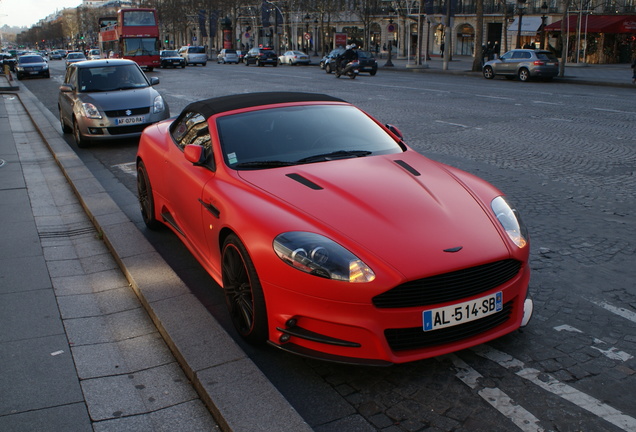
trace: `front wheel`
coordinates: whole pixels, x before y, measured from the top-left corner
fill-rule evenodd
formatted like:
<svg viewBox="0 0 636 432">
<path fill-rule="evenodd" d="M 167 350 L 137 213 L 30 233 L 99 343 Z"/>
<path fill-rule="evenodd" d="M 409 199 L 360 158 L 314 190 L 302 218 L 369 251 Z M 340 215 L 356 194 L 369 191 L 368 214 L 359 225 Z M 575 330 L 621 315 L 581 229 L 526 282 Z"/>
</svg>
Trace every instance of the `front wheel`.
<svg viewBox="0 0 636 432">
<path fill-rule="evenodd" d="M 155 217 L 154 202 L 154 198 L 150 180 L 143 162 L 140 162 L 137 169 L 137 183 L 138 199 L 143 221 L 148 228 L 154 230 L 159 229 L 162 225 Z"/>
<path fill-rule="evenodd" d="M 521 68 L 518 73 L 518 77 L 520 81 L 525 82 L 529 80 L 530 76 L 529 70 L 525 68 Z"/>
<path fill-rule="evenodd" d="M 485 66 L 483 70 L 483 74 L 484 78 L 488 79 L 492 79 L 496 76 L 495 75 L 493 68 L 490 66 Z"/>
<path fill-rule="evenodd" d="M 233 324 L 240 335 L 248 342 L 252 344 L 261 344 L 267 341 L 268 335 L 268 327 L 265 301 L 260 282 L 253 263 L 240 239 L 234 234 L 230 234 L 224 242 L 222 252 L 222 279 L 226 302 Z"/>
<path fill-rule="evenodd" d="M 328 63 L 327 63 L 324 68 L 326 73 L 329 74 L 331 74 L 333 72 L 330 64 Z"/>
<path fill-rule="evenodd" d="M 82 136 L 78 123 L 75 119 L 73 122 L 73 134 L 76 145 L 80 148 L 87 148 L 89 143 L 87 139 Z"/>
</svg>

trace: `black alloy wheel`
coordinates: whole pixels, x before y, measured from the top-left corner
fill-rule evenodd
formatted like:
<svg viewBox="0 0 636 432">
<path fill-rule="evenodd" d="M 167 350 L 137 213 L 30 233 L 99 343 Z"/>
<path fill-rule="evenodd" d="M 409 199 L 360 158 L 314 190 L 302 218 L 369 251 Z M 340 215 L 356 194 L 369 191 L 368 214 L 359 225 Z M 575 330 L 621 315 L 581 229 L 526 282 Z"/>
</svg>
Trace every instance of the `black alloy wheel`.
<svg viewBox="0 0 636 432">
<path fill-rule="evenodd" d="M 222 253 L 222 279 L 227 307 L 234 326 L 240 335 L 249 343 L 256 345 L 263 344 L 268 338 L 266 307 L 261 285 L 253 263 L 240 239 L 234 234 L 230 234 L 224 242 Z"/>
<path fill-rule="evenodd" d="M 137 170 L 137 182 L 138 200 L 144 224 L 151 230 L 156 230 L 162 227 L 162 224 L 155 218 L 154 205 L 154 198 L 150 181 L 144 162 L 140 161 Z"/>
</svg>

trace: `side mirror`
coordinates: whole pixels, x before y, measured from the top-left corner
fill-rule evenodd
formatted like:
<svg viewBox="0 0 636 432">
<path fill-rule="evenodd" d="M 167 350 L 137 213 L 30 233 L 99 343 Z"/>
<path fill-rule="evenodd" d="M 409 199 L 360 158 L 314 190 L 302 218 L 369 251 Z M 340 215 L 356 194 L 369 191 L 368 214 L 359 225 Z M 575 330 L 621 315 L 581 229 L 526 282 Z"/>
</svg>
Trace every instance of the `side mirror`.
<svg viewBox="0 0 636 432">
<path fill-rule="evenodd" d="M 215 166 L 213 158 L 208 158 L 205 147 L 198 145 L 191 144 L 185 146 L 184 153 L 185 159 L 191 163 L 196 166 L 201 166 L 210 169 L 211 171 L 215 171 Z M 210 161 L 207 160 L 210 159 Z"/>
<path fill-rule="evenodd" d="M 74 89 L 73 90 L 73 86 L 74 85 L 66 83 L 68 84 L 61 84 L 59 88 L 60 91 L 64 93 L 72 92 Z"/>
<path fill-rule="evenodd" d="M 150 85 L 153 86 L 159 84 L 160 80 L 158 77 L 150 77 Z"/>
<path fill-rule="evenodd" d="M 403 140 L 403 136 L 400 130 L 395 126 L 390 124 L 386 124 L 385 126 L 395 135 L 401 140 Z"/>
</svg>

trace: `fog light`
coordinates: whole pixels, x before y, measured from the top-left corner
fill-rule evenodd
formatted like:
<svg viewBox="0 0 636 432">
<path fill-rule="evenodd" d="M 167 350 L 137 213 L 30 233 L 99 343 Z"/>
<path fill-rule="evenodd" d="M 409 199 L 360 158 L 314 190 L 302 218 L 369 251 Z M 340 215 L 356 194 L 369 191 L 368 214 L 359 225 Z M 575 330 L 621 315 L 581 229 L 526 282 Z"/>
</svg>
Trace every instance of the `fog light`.
<svg viewBox="0 0 636 432">
<path fill-rule="evenodd" d="M 279 339 L 280 342 L 282 343 L 286 343 L 290 341 L 291 336 L 287 334 L 283 334 Z"/>
<path fill-rule="evenodd" d="M 103 135 L 104 133 L 102 128 L 90 128 L 89 126 L 88 130 L 91 135 Z"/>
<path fill-rule="evenodd" d="M 296 326 L 297 324 L 297 319 L 293 318 L 292 318 L 286 321 L 286 327 L 288 328 L 292 328 Z"/>
</svg>

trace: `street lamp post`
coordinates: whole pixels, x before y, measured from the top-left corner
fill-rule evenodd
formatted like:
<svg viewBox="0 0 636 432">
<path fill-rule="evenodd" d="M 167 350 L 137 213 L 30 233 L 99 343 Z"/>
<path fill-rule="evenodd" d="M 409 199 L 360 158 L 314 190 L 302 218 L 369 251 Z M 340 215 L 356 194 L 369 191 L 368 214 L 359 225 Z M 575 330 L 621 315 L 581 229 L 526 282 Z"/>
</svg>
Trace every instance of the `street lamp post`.
<svg viewBox="0 0 636 432">
<path fill-rule="evenodd" d="M 526 0 L 517 0 L 517 6 L 519 18 L 518 22 L 518 26 L 517 39 L 516 48 L 521 48 L 521 39 L 522 19 Z"/>
<path fill-rule="evenodd" d="M 542 14 L 541 18 L 542 22 L 541 27 L 541 33 L 540 38 L 541 36 L 540 46 L 541 50 L 546 48 L 545 43 L 545 29 L 547 17 L 546 14 L 548 7 L 547 2 L 546 4 L 545 0 L 541 6 Z"/>
</svg>

